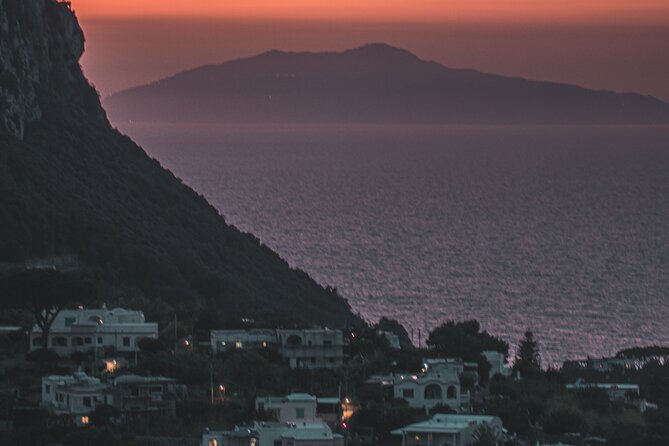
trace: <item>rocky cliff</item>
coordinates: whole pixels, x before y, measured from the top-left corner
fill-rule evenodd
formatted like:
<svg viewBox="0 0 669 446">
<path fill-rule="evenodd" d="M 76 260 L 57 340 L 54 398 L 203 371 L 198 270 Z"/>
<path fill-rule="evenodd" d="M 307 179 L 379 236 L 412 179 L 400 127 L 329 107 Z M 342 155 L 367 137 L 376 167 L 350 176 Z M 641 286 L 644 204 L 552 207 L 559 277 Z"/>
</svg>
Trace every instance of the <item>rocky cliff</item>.
<svg viewBox="0 0 669 446">
<path fill-rule="evenodd" d="M 13 259 L 20 252 L 26 257 L 76 255 L 85 271 L 99 284 L 101 299 L 110 304 L 129 305 L 143 309 L 149 318 L 172 319 L 174 312 L 191 321 L 203 314 L 210 322 L 225 318 L 265 316 L 296 319 L 333 326 L 359 321 L 335 290 L 322 287 L 303 272 L 293 268 L 253 236 L 228 225 L 218 211 L 127 138 L 110 127 L 95 91 L 81 73 L 78 61 L 83 51 L 84 37 L 70 6 L 51 0 L 0 0 L 0 158 L 0 247 L 14 246 Z"/>
<path fill-rule="evenodd" d="M 43 102 L 45 93 L 51 95 L 58 93 L 61 98 L 69 92 L 72 86 L 85 82 L 78 63 L 84 49 L 84 36 L 68 3 L 51 1 L 0 0 L 0 128 L 20 137 L 24 134 L 26 124 L 39 120 L 43 114 Z M 101 109 L 93 106 L 91 111 L 103 117 Z"/>
</svg>

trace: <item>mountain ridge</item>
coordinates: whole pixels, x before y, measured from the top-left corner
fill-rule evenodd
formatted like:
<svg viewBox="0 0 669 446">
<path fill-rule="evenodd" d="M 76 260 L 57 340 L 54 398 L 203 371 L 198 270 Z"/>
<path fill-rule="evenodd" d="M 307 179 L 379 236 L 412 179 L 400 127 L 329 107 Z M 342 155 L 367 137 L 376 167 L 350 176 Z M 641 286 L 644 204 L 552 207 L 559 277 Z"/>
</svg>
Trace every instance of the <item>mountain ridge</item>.
<svg viewBox="0 0 669 446">
<path fill-rule="evenodd" d="M 105 98 L 104 103 L 113 121 L 216 122 L 318 122 L 500 124 L 669 124 L 669 104 L 651 96 L 590 89 L 575 85 L 491 74 L 468 68 L 450 68 L 433 61 L 422 60 L 407 50 L 376 42 L 340 52 L 291 52 L 272 50 L 250 57 L 237 59 L 187 70 L 151 83 L 124 90 Z"/>
</svg>

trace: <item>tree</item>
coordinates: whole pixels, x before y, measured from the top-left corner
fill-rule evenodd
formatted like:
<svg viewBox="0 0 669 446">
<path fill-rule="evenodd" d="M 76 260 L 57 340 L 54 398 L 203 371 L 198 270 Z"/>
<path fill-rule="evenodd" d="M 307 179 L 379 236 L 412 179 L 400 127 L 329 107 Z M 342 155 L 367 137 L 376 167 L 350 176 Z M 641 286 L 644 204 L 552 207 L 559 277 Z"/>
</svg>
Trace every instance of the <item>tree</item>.
<svg viewBox="0 0 669 446">
<path fill-rule="evenodd" d="M 500 436 L 498 431 L 494 427 L 487 423 L 484 423 L 479 426 L 473 435 L 473 442 L 469 445 L 474 446 L 496 446 L 499 444 Z"/>
<path fill-rule="evenodd" d="M 481 331 L 479 322 L 475 320 L 460 322 L 448 321 L 430 332 L 427 342 L 427 344 L 436 354 L 446 357 L 459 357 L 467 361 L 477 361 L 482 352 L 488 350 L 497 351 L 507 356 L 509 347 L 505 341 L 492 335 L 485 331 Z"/>
<path fill-rule="evenodd" d="M 30 311 L 34 317 L 35 323 L 42 331 L 41 345 L 44 350 L 48 347 L 48 337 L 51 325 L 59 313 L 66 307 L 77 304 L 84 304 L 92 300 L 96 293 L 94 286 L 89 282 L 74 276 L 62 273 L 55 270 L 37 269 L 35 270 L 22 270 L 3 279 L 0 283 L 0 305 L 9 308 L 21 308 Z"/>
<path fill-rule="evenodd" d="M 516 354 L 514 365 L 514 371 L 519 371 L 523 375 L 529 376 L 537 373 L 541 371 L 541 363 L 538 343 L 534 338 L 532 331 L 528 330 L 524 333 L 524 337 L 519 344 Z"/>
</svg>

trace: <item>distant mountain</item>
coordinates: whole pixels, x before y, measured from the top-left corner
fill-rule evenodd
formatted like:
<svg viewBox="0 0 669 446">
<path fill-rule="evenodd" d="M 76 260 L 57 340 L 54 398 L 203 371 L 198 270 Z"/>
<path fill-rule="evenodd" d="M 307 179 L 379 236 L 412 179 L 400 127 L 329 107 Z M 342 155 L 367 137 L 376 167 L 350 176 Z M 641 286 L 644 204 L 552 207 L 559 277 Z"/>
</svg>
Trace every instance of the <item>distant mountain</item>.
<svg viewBox="0 0 669 446">
<path fill-rule="evenodd" d="M 487 74 L 472 70 L 448 68 L 435 62 L 422 60 L 405 50 L 382 44 L 372 44 L 342 52 L 310 53 L 267 52 L 254 57 L 198 68 L 146 85 L 120 92 L 106 99 L 104 103 L 112 121 L 217 122 L 288 122 L 321 123 L 334 122 L 385 123 L 596 124 L 636 124 L 669 123 L 669 105 L 654 98 L 630 93 L 622 94 L 605 91 L 595 91 L 575 86 Z"/>
<path fill-rule="evenodd" d="M 96 93 L 83 76 L 78 61 L 84 50 L 84 36 L 68 4 L 49 0 L 0 0 L 0 262 L 45 256 L 75 255 L 84 271 L 94 279 L 100 288 L 101 299 L 110 304 L 129 305 L 143 309 L 148 316 L 171 319 L 176 311 L 182 319 L 193 320 L 201 313 L 210 320 L 243 316 L 298 320 L 335 326 L 359 322 L 346 301 L 333 289 L 321 287 L 305 273 L 292 267 L 253 236 L 228 225 L 218 211 L 130 140 L 111 128 Z"/>
</svg>

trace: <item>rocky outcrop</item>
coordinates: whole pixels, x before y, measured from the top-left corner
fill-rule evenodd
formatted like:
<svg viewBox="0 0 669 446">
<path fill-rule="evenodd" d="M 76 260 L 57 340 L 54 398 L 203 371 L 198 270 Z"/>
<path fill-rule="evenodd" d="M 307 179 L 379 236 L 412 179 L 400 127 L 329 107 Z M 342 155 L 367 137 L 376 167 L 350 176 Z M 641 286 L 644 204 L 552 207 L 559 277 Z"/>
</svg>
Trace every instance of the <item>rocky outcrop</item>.
<svg viewBox="0 0 669 446">
<path fill-rule="evenodd" d="M 75 85 L 88 84 L 84 79 L 79 68 L 79 61 L 84 49 L 84 39 L 82 31 L 68 2 L 58 2 L 54 0 L 0 0 L 0 131 L 6 131 L 22 139 L 27 124 L 40 119 L 44 112 L 44 92 L 48 92 L 50 101 L 55 96 L 65 96 Z M 102 110 L 98 109 L 95 113 L 102 114 Z"/>
</svg>

